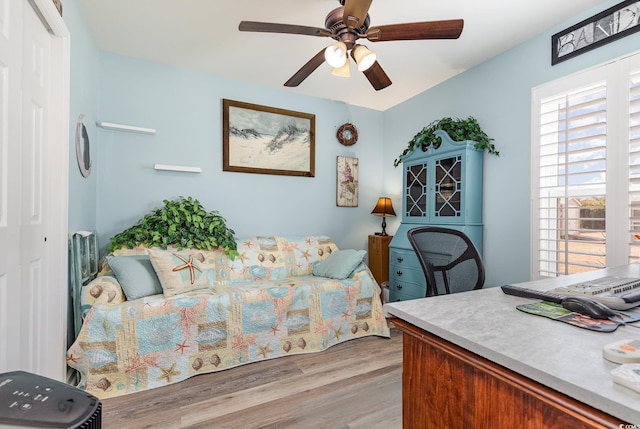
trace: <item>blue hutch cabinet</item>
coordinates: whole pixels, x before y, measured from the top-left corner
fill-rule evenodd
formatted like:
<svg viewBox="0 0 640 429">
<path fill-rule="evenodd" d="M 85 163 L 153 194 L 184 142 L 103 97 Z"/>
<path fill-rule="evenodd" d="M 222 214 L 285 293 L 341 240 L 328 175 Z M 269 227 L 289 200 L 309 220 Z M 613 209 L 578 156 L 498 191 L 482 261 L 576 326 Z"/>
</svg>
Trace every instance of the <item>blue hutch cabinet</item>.
<svg viewBox="0 0 640 429">
<path fill-rule="evenodd" d="M 455 142 L 443 131 L 435 131 L 442 143 L 438 146 L 431 145 L 425 150 L 419 147 L 401 158 L 403 167 L 403 188 L 402 221 L 389 246 L 389 302 L 426 297 L 426 282 L 418 259 L 408 240 L 407 233 L 410 229 L 421 226 L 438 226 L 460 230 L 468 235 L 481 254 L 483 238 L 482 211 L 483 150 L 474 149 L 474 141 Z"/>
</svg>

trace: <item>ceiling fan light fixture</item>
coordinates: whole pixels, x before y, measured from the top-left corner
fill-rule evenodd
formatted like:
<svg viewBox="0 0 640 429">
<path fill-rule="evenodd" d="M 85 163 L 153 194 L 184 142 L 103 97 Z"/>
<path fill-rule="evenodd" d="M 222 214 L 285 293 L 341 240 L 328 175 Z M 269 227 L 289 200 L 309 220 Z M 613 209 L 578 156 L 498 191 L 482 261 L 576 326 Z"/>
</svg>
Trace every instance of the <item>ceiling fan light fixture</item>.
<svg viewBox="0 0 640 429">
<path fill-rule="evenodd" d="M 338 42 L 330 46 L 325 49 L 325 60 L 331 67 L 335 68 L 339 68 L 343 66 L 347 61 L 347 48 L 345 43 L 341 42 Z"/>
<path fill-rule="evenodd" d="M 369 50 L 368 48 L 363 45 L 357 45 L 353 48 L 351 53 L 358 66 L 358 71 L 363 71 L 367 70 L 375 63 L 377 59 L 377 55 Z"/>
<path fill-rule="evenodd" d="M 346 56 L 346 60 L 342 66 L 340 67 L 333 68 L 331 74 L 336 76 L 343 77 L 351 77 L 350 68 L 350 62 L 348 58 Z"/>
</svg>

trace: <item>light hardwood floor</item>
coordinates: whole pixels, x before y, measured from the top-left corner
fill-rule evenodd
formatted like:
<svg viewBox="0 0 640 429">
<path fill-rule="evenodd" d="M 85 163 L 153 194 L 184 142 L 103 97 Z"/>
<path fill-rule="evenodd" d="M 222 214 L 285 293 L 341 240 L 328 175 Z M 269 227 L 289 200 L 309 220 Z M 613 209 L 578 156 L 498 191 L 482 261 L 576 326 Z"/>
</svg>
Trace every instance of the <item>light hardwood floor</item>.
<svg viewBox="0 0 640 429">
<path fill-rule="evenodd" d="M 103 425 L 104 429 L 119 428 L 226 428 L 240 429 L 251 428 L 394 429 L 402 427 L 402 334 L 397 328 L 391 328 L 391 338 L 367 337 L 353 340 L 334 346 L 323 352 L 292 356 L 255 363 L 211 374 L 200 375 L 170 386 L 110 399 L 103 400 Z"/>
</svg>

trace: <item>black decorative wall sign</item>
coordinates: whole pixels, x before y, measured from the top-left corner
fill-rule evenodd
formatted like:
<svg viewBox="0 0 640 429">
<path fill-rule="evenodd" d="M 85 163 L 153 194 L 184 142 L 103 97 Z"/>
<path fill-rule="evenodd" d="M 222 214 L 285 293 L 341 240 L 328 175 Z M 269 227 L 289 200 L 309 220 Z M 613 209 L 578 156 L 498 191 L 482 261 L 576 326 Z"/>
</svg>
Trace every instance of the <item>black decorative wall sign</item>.
<svg viewBox="0 0 640 429">
<path fill-rule="evenodd" d="M 639 20 L 640 12 L 640 0 L 627 0 L 560 32 L 553 35 L 551 41 L 552 66 L 553 65 L 588 51 L 636 32 L 640 30 Z"/>
</svg>

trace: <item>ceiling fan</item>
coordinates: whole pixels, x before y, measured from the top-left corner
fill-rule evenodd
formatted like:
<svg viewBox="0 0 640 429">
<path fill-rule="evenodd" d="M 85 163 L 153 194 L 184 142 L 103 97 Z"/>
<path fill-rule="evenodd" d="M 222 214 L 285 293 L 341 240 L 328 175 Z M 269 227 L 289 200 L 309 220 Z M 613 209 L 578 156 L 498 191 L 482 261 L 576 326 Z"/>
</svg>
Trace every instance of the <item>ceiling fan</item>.
<svg viewBox="0 0 640 429">
<path fill-rule="evenodd" d="M 332 38 L 338 42 L 320 51 L 296 72 L 284 85 L 288 87 L 298 86 L 326 60 L 333 68 L 332 74 L 342 76 L 350 76 L 349 53 L 371 84 L 377 90 L 384 89 L 392 83 L 378 62 L 376 55 L 365 46 L 356 42 L 363 38 L 371 42 L 406 40 L 457 39 L 462 32 L 464 21 L 460 19 L 396 24 L 370 27 L 370 18 L 368 12 L 373 0 L 338 0 L 342 6 L 330 11 L 325 20 L 325 28 L 321 28 L 290 24 L 269 23 L 252 21 L 240 21 L 239 31 L 296 34 Z"/>
</svg>

